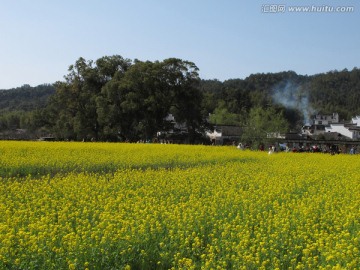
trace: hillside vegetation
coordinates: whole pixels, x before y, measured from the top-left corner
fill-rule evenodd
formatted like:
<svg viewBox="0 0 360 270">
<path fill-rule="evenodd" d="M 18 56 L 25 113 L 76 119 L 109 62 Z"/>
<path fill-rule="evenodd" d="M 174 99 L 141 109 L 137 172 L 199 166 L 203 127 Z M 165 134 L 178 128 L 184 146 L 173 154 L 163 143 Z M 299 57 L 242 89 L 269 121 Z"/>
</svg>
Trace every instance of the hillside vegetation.
<svg viewBox="0 0 360 270">
<path fill-rule="evenodd" d="M 315 113 L 331 114 L 338 111 L 341 120 L 348 120 L 359 113 L 360 95 L 360 70 L 356 68 L 352 70 L 332 71 L 311 76 L 299 75 L 291 71 L 276 73 L 254 74 L 244 79 L 230 79 L 222 82 L 217 80 L 202 80 L 199 76 L 197 66 L 191 62 L 173 58 L 152 62 L 126 59 L 118 55 L 101 57 L 95 61 L 79 58 L 69 69 L 64 81 L 57 82 L 52 85 L 41 85 L 36 87 L 24 86 L 20 88 L 0 91 L 0 132 L 18 129 L 26 129 L 36 134 L 50 134 L 60 140 L 77 140 L 124 141 L 151 140 L 160 131 L 165 132 L 176 129 L 173 122 L 164 120 L 170 112 L 180 124 L 187 130 L 188 142 L 196 142 L 200 134 L 212 124 L 238 125 L 244 127 L 246 137 L 257 136 L 255 130 L 259 132 L 277 132 L 296 131 L 309 120 L 310 116 Z"/>
</svg>

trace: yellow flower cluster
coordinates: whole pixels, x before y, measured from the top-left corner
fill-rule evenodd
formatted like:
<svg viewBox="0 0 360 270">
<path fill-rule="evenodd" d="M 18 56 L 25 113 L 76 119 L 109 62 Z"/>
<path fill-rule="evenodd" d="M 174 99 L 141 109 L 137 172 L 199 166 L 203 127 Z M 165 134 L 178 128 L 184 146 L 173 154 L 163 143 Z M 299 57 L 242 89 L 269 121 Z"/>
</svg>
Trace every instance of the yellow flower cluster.
<svg viewBox="0 0 360 270">
<path fill-rule="evenodd" d="M 261 152 L 240 151 L 233 147 L 191 146 L 142 144 L 20 142 L 0 142 L 0 269 L 360 269 L 360 161 L 358 155 L 339 155 L 284 153 L 271 155 Z"/>
</svg>

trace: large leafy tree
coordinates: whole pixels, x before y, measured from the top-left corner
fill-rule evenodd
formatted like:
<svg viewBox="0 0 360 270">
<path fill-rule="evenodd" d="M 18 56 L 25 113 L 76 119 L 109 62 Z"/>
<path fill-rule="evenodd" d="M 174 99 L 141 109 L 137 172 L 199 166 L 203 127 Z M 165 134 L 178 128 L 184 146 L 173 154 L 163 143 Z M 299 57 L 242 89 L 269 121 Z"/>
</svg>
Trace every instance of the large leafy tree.
<svg viewBox="0 0 360 270">
<path fill-rule="evenodd" d="M 79 58 L 75 63 L 69 67 L 69 72 L 65 77 L 65 81 L 55 82 L 56 94 L 52 97 L 48 107 L 52 121 L 55 133 L 60 137 L 66 139 L 82 139 L 99 138 L 101 131 L 98 120 L 97 105 L 97 97 L 100 93 L 102 88 L 119 72 L 124 72 L 130 65 L 130 61 L 120 56 L 117 55 L 109 57 L 105 57 L 98 59 L 95 64 L 93 61 L 87 61 L 83 58 Z"/>
<path fill-rule="evenodd" d="M 198 79 L 197 67 L 192 62 L 184 61 L 179 59 L 171 58 L 161 62 L 137 61 L 132 65 L 126 73 L 121 76 L 116 76 L 103 88 L 100 96 L 97 100 L 98 108 L 99 122 L 104 126 L 104 135 L 109 136 L 116 134 L 129 140 L 144 139 L 148 139 L 154 136 L 157 131 L 166 129 L 165 117 L 172 112 L 178 122 L 185 122 L 192 136 L 194 130 L 199 126 L 201 119 L 201 94 L 197 86 Z"/>
<path fill-rule="evenodd" d="M 189 142 L 192 143 L 195 141 L 197 133 L 203 129 L 203 117 L 201 107 L 203 97 L 202 93 L 199 89 L 199 83 L 200 81 L 198 72 L 199 70 L 193 62 L 180 60 L 181 59 L 171 58 L 163 61 L 163 67 L 166 71 L 165 82 L 166 80 L 171 91 L 171 106 L 170 111 L 175 117 L 177 121 L 185 124 L 188 130 L 189 138 Z"/>
<path fill-rule="evenodd" d="M 159 80 L 159 72 L 160 70 L 159 63 L 136 61 L 123 76 L 117 76 L 103 88 L 102 95 L 98 99 L 98 106 L 99 116 L 104 127 L 106 135 L 117 134 L 129 140 L 135 140 L 140 138 L 149 139 L 155 132 L 162 120 L 166 115 L 166 100 L 162 97 L 166 96 L 163 92 L 166 90 Z"/>
<path fill-rule="evenodd" d="M 149 61 L 144 62 L 136 60 L 132 62 L 119 56 L 105 56 L 93 62 L 80 57 L 74 64 L 69 67 L 69 72 L 65 77 L 65 81 L 55 83 L 56 92 L 48 107 L 53 125 L 54 132 L 61 138 L 78 140 L 94 138 L 102 140 L 118 140 L 119 138 L 131 140 L 144 139 L 151 139 L 157 131 L 166 129 L 165 117 L 170 113 L 174 115 L 177 121 L 184 123 L 188 128 L 191 140 L 202 121 L 201 109 L 202 95 L 198 87 L 198 69 L 194 63 L 174 58 L 167 59 L 161 62 L 157 61 L 153 62 Z"/>
<path fill-rule="evenodd" d="M 94 103 L 94 97 L 101 86 L 92 61 L 87 61 L 83 58 L 79 58 L 74 65 L 69 66 L 69 74 L 65 76 L 65 82 L 55 82 L 56 92 L 50 102 L 52 117 L 53 115 L 55 132 L 62 137 L 68 139 L 80 139 L 89 136 L 93 137 L 97 135 L 97 126 L 96 117 L 94 114 L 96 107 Z"/>
</svg>

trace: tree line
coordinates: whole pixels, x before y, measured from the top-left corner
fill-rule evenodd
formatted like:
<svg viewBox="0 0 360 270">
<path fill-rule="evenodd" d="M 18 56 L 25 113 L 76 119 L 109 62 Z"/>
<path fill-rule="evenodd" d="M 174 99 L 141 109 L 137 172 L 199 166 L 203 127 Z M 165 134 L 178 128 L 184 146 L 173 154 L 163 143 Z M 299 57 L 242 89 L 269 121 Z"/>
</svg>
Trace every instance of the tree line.
<svg viewBox="0 0 360 270">
<path fill-rule="evenodd" d="M 88 140 L 93 139 L 103 141 L 146 140 L 154 138 L 159 131 L 175 130 L 174 123 L 166 120 L 167 114 L 172 114 L 178 123 L 182 124 L 187 130 L 187 141 L 193 143 L 212 125 L 235 125 L 243 127 L 243 140 L 253 142 L 255 138 L 263 138 L 266 133 L 275 132 L 298 131 L 304 123 L 306 114 L 339 112 L 341 119 L 349 120 L 352 116 L 359 114 L 360 94 L 360 70 L 356 68 L 352 70 L 332 71 L 311 76 L 299 75 L 292 71 L 273 73 L 253 74 L 244 79 L 231 79 L 222 82 L 218 80 L 202 80 L 199 76 L 199 69 L 193 62 L 172 58 L 161 61 L 150 61 L 130 60 L 118 55 L 100 57 L 95 61 L 79 58 L 69 69 L 63 80 L 50 85 L 44 85 L 35 87 L 25 86 L 16 89 L 0 91 L 0 131 L 19 128 L 27 129 L 33 132 L 53 134 L 57 139 L 70 140 Z"/>
</svg>

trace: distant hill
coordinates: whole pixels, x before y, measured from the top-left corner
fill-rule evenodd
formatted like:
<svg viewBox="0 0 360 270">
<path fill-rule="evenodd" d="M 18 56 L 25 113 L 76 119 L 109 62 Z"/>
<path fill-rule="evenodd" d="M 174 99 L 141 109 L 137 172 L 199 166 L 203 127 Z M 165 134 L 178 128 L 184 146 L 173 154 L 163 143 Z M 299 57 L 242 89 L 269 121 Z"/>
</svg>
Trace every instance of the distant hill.
<svg viewBox="0 0 360 270">
<path fill-rule="evenodd" d="M 318 113 L 329 114 L 337 112 L 342 120 L 349 120 L 354 116 L 360 114 L 360 69 L 354 68 L 353 70 L 331 71 L 310 76 L 299 75 L 292 71 L 273 73 L 263 73 L 253 74 L 244 79 L 231 79 L 223 82 L 216 80 L 202 80 L 200 86 L 206 96 L 205 109 L 211 113 L 218 109 L 226 110 L 231 114 L 241 114 L 253 107 L 276 107 L 284 112 L 286 117 L 292 128 L 298 127 L 313 114 Z"/>
<path fill-rule="evenodd" d="M 20 87 L 7 90 L 0 90 L 0 112 L 21 111 L 30 111 L 41 108 L 45 107 L 50 96 L 55 93 L 55 89 L 53 85 L 47 84 L 34 87 L 29 86 L 31 85 L 24 85 Z"/>
</svg>

